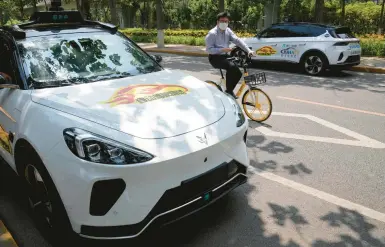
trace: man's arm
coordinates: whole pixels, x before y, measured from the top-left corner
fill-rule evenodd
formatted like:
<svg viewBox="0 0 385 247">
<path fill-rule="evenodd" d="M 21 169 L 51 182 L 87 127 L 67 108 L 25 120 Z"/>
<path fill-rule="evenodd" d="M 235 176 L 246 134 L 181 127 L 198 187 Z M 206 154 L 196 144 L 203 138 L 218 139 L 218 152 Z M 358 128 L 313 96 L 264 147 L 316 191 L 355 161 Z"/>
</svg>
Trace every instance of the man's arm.
<svg viewBox="0 0 385 247">
<path fill-rule="evenodd" d="M 205 40 L 206 46 L 206 51 L 210 54 L 220 54 L 222 52 L 222 48 L 219 48 L 215 47 L 215 34 L 209 32 L 206 36 Z"/>
<path fill-rule="evenodd" d="M 230 35 L 230 41 L 232 42 L 243 49 L 245 51 L 248 53 L 251 53 L 252 52 L 244 41 L 243 41 L 238 37 L 237 36 L 232 30 L 228 29 L 228 31 Z"/>
</svg>

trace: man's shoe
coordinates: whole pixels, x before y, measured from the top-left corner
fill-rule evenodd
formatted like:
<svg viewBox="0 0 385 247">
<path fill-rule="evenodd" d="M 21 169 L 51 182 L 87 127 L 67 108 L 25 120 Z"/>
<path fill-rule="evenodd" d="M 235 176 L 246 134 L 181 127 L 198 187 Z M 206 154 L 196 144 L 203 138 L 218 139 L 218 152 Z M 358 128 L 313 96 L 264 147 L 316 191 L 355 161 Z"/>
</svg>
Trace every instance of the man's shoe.
<svg viewBox="0 0 385 247">
<path fill-rule="evenodd" d="M 225 93 L 227 93 L 233 97 L 233 98 L 238 99 L 238 97 L 232 92 L 225 91 L 227 92 Z"/>
</svg>

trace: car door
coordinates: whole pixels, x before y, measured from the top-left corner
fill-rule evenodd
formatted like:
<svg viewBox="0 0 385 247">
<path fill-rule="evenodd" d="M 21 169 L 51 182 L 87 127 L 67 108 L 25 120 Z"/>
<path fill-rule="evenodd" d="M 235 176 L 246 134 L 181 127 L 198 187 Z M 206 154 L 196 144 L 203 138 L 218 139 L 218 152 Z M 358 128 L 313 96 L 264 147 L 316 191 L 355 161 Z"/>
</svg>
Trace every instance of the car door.
<svg viewBox="0 0 385 247">
<path fill-rule="evenodd" d="M 280 52 L 280 48 L 281 44 L 287 36 L 285 29 L 281 25 L 276 25 L 264 30 L 259 34 L 257 36 L 252 47 L 256 54 L 256 60 L 276 61 L 281 59 Z"/>
<path fill-rule="evenodd" d="M 286 62 L 290 62 L 297 63 L 299 62 L 302 55 L 308 48 L 312 38 L 310 37 L 312 36 L 311 31 L 308 25 L 298 24 L 300 25 L 289 25 L 285 27 L 287 36 L 280 45 L 280 55 L 282 60 Z"/>
<path fill-rule="evenodd" d="M 2 76 L 9 79 L 5 84 L 4 81 L 0 85 L 0 155 L 6 162 L 15 168 L 13 156 L 14 152 L 14 142 L 19 118 L 20 114 L 19 105 L 26 104 L 21 94 L 23 90 L 19 89 L 20 78 L 18 74 L 18 70 L 14 58 L 14 51 L 13 53 L 11 43 L 4 37 L 0 36 L 0 72 Z"/>
</svg>

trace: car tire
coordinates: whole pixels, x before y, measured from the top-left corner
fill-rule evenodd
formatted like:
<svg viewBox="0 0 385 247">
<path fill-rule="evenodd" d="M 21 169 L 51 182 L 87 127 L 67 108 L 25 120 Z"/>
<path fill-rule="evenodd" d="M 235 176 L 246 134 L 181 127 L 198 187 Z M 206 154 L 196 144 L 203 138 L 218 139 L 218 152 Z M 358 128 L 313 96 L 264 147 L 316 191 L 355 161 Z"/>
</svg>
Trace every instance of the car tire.
<svg viewBox="0 0 385 247">
<path fill-rule="evenodd" d="M 28 154 L 26 153 L 20 158 L 18 166 L 18 172 L 26 192 L 26 199 L 28 202 L 29 210 L 38 227 L 52 245 L 57 241 L 61 241 L 60 245 L 62 243 L 74 240 L 76 236 L 73 231 L 64 206 L 52 179 L 37 153 L 31 150 L 28 150 Z"/>
<path fill-rule="evenodd" d="M 328 61 L 326 57 L 323 53 L 319 52 L 308 52 L 310 53 L 306 53 L 302 58 L 300 64 L 301 68 L 305 74 L 313 76 L 319 76 L 324 74 L 329 65 L 328 66 Z"/>
</svg>

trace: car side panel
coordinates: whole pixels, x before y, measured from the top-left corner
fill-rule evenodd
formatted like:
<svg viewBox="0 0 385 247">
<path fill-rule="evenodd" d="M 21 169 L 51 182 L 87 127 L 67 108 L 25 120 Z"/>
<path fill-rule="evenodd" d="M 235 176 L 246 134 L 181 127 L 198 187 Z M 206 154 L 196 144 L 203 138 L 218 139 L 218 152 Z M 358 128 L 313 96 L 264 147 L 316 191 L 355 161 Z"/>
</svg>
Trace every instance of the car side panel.
<svg viewBox="0 0 385 247">
<path fill-rule="evenodd" d="M 3 159 L 16 171 L 14 156 L 15 144 L 19 134 L 21 124 L 22 126 L 25 122 L 22 115 L 22 111 L 27 108 L 30 103 L 30 92 L 25 90 L 17 89 L 4 88 L 0 90 L 0 154 Z"/>
</svg>

